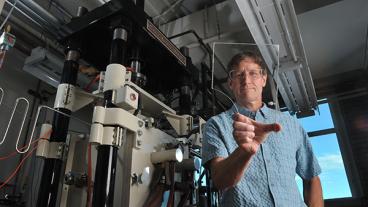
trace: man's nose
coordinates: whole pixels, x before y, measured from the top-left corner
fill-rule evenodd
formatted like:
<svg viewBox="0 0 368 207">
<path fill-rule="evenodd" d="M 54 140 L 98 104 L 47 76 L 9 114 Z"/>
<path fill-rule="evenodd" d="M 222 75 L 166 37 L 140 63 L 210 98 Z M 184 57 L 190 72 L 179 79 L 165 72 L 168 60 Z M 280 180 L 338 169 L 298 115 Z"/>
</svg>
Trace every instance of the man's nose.
<svg viewBox="0 0 368 207">
<path fill-rule="evenodd" d="M 245 72 L 242 74 L 243 77 L 242 82 L 245 84 L 254 82 L 253 81 L 253 80 L 250 76 L 250 75 Z"/>
</svg>

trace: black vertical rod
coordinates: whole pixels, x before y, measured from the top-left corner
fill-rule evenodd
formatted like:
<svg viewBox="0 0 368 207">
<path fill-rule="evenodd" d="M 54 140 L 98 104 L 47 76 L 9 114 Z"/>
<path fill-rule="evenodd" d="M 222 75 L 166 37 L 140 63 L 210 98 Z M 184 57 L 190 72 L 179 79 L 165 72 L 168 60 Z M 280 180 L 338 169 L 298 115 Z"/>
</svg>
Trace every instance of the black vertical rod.
<svg viewBox="0 0 368 207">
<path fill-rule="evenodd" d="M 202 96 L 203 110 L 207 110 L 208 106 L 208 94 L 207 96 L 208 83 L 207 72 L 208 74 L 207 68 L 204 64 L 203 62 L 201 65 L 201 71 L 202 87 Z"/>
<path fill-rule="evenodd" d="M 180 91 L 179 103 L 180 109 L 180 114 L 192 114 L 192 78 L 188 72 L 188 68 L 185 70 L 184 74 L 182 74 L 180 82 L 181 82 Z M 186 55 L 187 61 L 187 62 L 191 62 L 189 55 L 189 50 L 187 47 L 183 47 L 179 49 L 185 57 Z M 190 64 L 188 64 L 188 67 L 189 67 Z"/>
<path fill-rule="evenodd" d="M 97 150 L 98 150 L 97 160 L 96 167 L 94 185 L 92 205 L 94 207 L 113 207 L 114 195 L 114 189 L 116 169 L 118 147 L 109 145 L 100 145 Z M 123 64 L 125 60 L 127 44 L 127 31 L 123 28 L 114 28 L 113 39 L 111 45 L 110 63 Z M 113 91 L 109 90 L 104 92 L 104 104 L 106 108 L 112 108 L 116 107 L 112 102 Z"/>
<path fill-rule="evenodd" d="M 62 175 L 63 161 L 60 159 L 50 158 L 46 158 L 45 163 L 43 169 L 42 178 L 38 195 L 37 203 L 37 207 L 55 207 L 57 203 L 57 198 L 60 180 Z M 77 43 L 75 43 L 79 41 L 70 41 L 68 46 L 66 50 L 66 58 L 65 60 L 60 84 L 69 84 L 75 86 L 76 84 L 79 65 L 78 61 L 80 54 L 79 48 Z M 54 113 L 51 136 L 49 142 L 66 142 L 67 135 L 69 122 L 69 117 L 63 115 L 59 113 Z M 71 110 L 64 108 L 55 108 L 59 111 L 69 115 L 71 114 Z"/>
<path fill-rule="evenodd" d="M 207 202 L 208 206 L 212 206 L 212 198 L 213 194 L 212 190 L 211 175 L 209 170 L 207 169 L 205 169 L 206 179 L 206 188 L 207 198 Z"/>
</svg>

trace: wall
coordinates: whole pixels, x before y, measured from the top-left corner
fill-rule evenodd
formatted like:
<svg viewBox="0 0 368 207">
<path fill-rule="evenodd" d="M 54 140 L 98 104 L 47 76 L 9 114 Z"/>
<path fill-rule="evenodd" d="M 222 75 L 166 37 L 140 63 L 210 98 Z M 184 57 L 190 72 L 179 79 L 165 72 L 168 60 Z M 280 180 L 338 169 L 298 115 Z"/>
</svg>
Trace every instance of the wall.
<svg viewBox="0 0 368 207">
<path fill-rule="evenodd" d="M 24 128 L 20 137 L 21 141 L 19 142 L 23 144 L 29 120 L 31 116 L 30 114 L 33 103 L 37 104 L 38 102 L 33 99 L 27 92 L 29 89 L 36 90 L 39 81 L 35 78 L 22 71 L 23 64 L 26 56 L 18 51 L 18 50 L 14 48 L 6 53 L 3 67 L 0 70 L 0 86 L 4 91 L 4 96 L 2 104 L 0 106 L 0 139 L 2 140 L 10 118 L 12 110 L 18 97 L 26 97 L 29 101 L 29 112 L 25 121 Z M 9 131 L 4 142 L 0 147 L 0 155 L 1 157 L 15 151 L 15 146 L 21 123 L 25 109 L 25 103 L 20 103 L 17 111 L 14 116 L 14 119 L 9 129 Z M 18 155 L 12 158 L 4 160 L 0 160 L 0 164 L 1 168 L 0 173 L 0 179 L 2 183 L 11 173 L 18 163 L 21 156 Z M 5 188 L 5 190 L 0 191 L 2 193 L 11 189 Z M 14 178 L 9 184 L 14 184 L 15 180 Z"/>
</svg>

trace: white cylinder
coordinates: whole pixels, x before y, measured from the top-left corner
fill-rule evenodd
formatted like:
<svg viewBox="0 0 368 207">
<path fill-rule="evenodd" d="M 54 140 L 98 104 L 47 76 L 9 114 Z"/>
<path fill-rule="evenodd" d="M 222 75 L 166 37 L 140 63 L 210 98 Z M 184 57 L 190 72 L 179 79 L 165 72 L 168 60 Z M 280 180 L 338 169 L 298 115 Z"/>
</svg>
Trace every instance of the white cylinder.
<svg viewBox="0 0 368 207">
<path fill-rule="evenodd" d="M 105 108 L 101 106 L 95 106 L 94 109 L 92 121 L 92 123 L 104 123 L 105 115 Z"/>
<path fill-rule="evenodd" d="M 154 164 L 160 163 L 168 161 L 174 161 L 181 162 L 183 159 L 183 154 L 181 150 L 182 149 L 177 148 L 175 149 L 167 150 L 156 152 L 152 152 L 151 155 L 151 162 Z"/>
<path fill-rule="evenodd" d="M 67 109 L 71 111 L 73 110 L 73 105 L 75 102 L 75 86 L 72 86 L 74 85 L 63 83 L 65 84 L 59 84 L 58 87 L 56 95 L 54 104 L 54 108 L 63 108 Z"/>
<path fill-rule="evenodd" d="M 49 146 L 49 141 L 51 134 L 52 126 L 53 125 L 45 123 L 47 124 L 42 124 L 41 128 L 40 137 L 41 138 L 38 142 L 38 146 L 36 152 L 36 156 L 43 157 L 47 157 Z"/>
<path fill-rule="evenodd" d="M 121 88 L 123 87 L 125 83 L 125 79 L 126 69 L 123 65 L 119 64 L 109 64 L 106 69 L 105 77 L 104 82 L 104 87 L 103 91 L 113 90 L 116 89 Z"/>
<path fill-rule="evenodd" d="M 179 162 L 176 166 L 176 171 L 188 170 L 190 171 L 199 170 L 201 166 L 201 159 L 194 157 L 195 158 L 185 159 L 180 163 Z"/>
<path fill-rule="evenodd" d="M 103 134 L 104 130 L 102 125 L 100 124 L 95 123 L 93 124 L 92 124 L 90 133 L 89 142 L 91 143 L 98 144 L 102 144 Z"/>
</svg>

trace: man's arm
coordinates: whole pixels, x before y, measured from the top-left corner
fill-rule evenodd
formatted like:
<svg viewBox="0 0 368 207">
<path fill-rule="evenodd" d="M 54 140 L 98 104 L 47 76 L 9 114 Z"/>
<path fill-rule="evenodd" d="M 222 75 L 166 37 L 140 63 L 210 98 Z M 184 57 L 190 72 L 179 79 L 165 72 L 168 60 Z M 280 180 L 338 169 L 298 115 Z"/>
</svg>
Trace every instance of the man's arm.
<svg viewBox="0 0 368 207">
<path fill-rule="evenodd" d="M 239 147 L 226 158 L 221 158 L 217 157 L 211 160 L 210 165 L 211 165 L 212 177 L 214 184 L 218 189 L 223 190 L 227 188 L 235 186 L 239 182 L 243 175 L 246 168 L 248 167 L 252 157 L 256 153 L 259 148 L 260 144 L 267 138 L 268 134 L 272 131 L 281 131 L 281 126 L 277 124 L 265 124 L 259 123 L 243 115 L 239 114 L 235 114 L 233 118 L 234 120 L 233 127 L 234 129 L 233 134 L 234 138 L 237 143 Z"/>
<path fill-rule="evenodd" d="M 309 180 L 304 180 L 303 178 L 303 190 L 304 202 L 310 207 L 323 207 L 324 205 L 322 193 L 322 189 L 320 180 L 318 176 L 315 176 Z"/>
<path fill-rule="evenodd" d="M 212 159 L 210 163 L 212 175 L 212 179 L 216 188 L 220 190 L 224 190 L 230 187 L 234 186 L 239 182 L 243 175 L 245 170 L 249 164 L 251 159 L 252 155 L 245 152 L 240 148 L 237 148 L 233 153 L 228 156 L 230 157 L 224 158 L 217 157 Z"/>
</svg>

